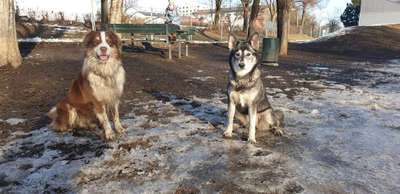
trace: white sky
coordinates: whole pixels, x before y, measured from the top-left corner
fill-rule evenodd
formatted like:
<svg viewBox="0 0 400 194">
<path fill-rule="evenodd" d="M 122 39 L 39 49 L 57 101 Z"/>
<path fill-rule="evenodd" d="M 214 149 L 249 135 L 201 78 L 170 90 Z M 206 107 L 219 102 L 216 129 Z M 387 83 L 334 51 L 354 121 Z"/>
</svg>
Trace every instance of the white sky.
<svg viewBox="0 0 400 194">
<path fill-rule="evenodd" d="M 82 15 L 91 12 L 91 0 L 17 0 L 17 5 L 24 9 L 28 8 L 35 9 L 51 11 L 62 11 L 66 13 L 66 15 Z M 322 23 L 326 23 L 330 19 L 334 18 L 338 19 L 341 14 L 346 6 L 346 3 L 352 0 L 324 0 L 323 3 L 312 11 Z M 168 2 L 167 0 L 138 0 L 138 8 L 141 9 L 149 10 L 152 8 L 156 11 L 162 11 L 166 6 Z M 193 4 L 202 4 L 209 5 L 211 0 L 175 0 L 178 6 L 180 5 Z M 239 1 L 237 0 L 224 0 L 228 5 L 231 1 L 233 5 Z M 99 2 L 96 8 L 100 7 Z"/>
<path fill-rule="evenodd" d="M 321 22 L 322 25 L 326 24 L 330 19 L 340 19 L 340 16 L 343 12 L 346 7 L 347 3 L 351 2 L 351 0 L 325 0 L 325 2 L 322 2 L 321 5 L 316 7 L 312 12 L 316 17 L 319 22 Z"/>
</svg>

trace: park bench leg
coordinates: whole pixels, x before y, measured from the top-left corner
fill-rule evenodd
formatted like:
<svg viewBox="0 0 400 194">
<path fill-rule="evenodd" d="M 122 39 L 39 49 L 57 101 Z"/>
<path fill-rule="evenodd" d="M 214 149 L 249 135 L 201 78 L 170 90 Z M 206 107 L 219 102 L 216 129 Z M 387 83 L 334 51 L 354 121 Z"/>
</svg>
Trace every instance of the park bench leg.
<svg viewBox="0 0 400 194">
<path fill-rule="evenodd" d="M 131 33 L 131 47 L 134 47 L 134 35 L 135 34 Z"/>
<path fill-rule="evenodd" d="M 189 55 L 189 51 L 188 44 L 185 44 L 185 56 L 188 57 Z"/>
<path fill-rule="evenodd" d="M 179 42 L 178 45 L 178 58 L 182 58 L 182 49 L 181 42 Z"/>
<path fill-rule="evenodd" d="M 169 49 L 168 53 L 169 57 L 169 60 L 172 60 L 172 49 L 171 51 L 172 47 L 171 49 L 171 44 L 168 44 L 168 49 Z"/>
</svg>

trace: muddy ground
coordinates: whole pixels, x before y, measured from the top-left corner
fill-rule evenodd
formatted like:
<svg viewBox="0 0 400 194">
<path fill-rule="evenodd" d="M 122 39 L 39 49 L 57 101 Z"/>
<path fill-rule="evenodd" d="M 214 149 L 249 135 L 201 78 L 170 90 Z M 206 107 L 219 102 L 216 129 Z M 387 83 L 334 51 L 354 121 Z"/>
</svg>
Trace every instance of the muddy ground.
<svg viewBox="0 0 400 194">
<path fill-rule="evenodd" d="M 28 192 L 83 193 L 101 193 L 130 191 L 134 193 L 240 193 L 399 193 L 400 153 L 399 149 L 400 107 L 396 99 L 400 73 L 393 53 L 385 57 L 378 51 L 379 57 L 338 55 L 312 48 L 303 49 L 301 44 L 292 45 L 288 57 L 281 58 L 279 67 L 260 66 L 272 104 L 286 113 L 287 134 L 282 137 L 275 137 L 267 132 L 258 132 L 256 145 L 251 145 L 246 142 L 247 131 L 237 125 L 234 139 L 222 139 L 226 109 L 227 49 L 224 45 L 191 45 L 189 57 L 182 58 L 168 61 L 162 52 L 125 49 L 123 60 L 127 78 L 121 108 L 123 123 L 128 126 L 127 136 L 111 143 L 105 143 L 90 133 L 79 131 L 66 134 L 55 133 L 46 127 L 49 121 L 44 114 L 65 95 L 72 80 L 78 76 L 82 63 L 84 49 L 77 43 L 25 43 L 20 46 L 24 57 L 24 64 L 19 68 L 0 67 L 0 184 L 0 192 L 24 193 Z"/>
<path fill-rule="evenodd" d="M 1 67 L 0 87 L 1 91 L 0 101 L 1 103 L 0 118 L 29 118 L 34 120 L 23 128 L 33 129 L 44 126 L 47 122 L 43 115 L 47 110 L 64 96 L 73 79 L 77 77 L 82 65 L 83 55 L 83 47 L 78 43 L 22 43 L 21 52 L 24 57 L 24 64 L 19 68 L 15 70 L 8 67 Z M 166 60 L 166 52 L 152 51 L 144 51 L 140 49 L 127 49 L 123 54 L 123 60 L 127 74 L 127 81 L 125 87 L 124 99 L 146 98 L 150 96 L 152 92 L 166 92 L 182 97 L 194 95 L 201 97 L 210 97 L 212 93 L 224 92 L 226 88 L 228 65 L 226 64 L 227 58 L 227 47 L 222 45 L 192 45 L 190 49 L 190 56 L 178 60 L 176 52 L 173 61 Z M 282 89 L 290 88 L 305 87 L 312 89 L 318 89 L 306 83 L 297 83 L 292 80 L 302 77 L 300 73 L 305 71 L 308 65 L 312 64 L 331 65 L 346 70 L 344 74 L 328 78 L 337 81 L 353 85 L 353 76 L 359 68 L 359 64 L 351 65 L 355 62 L 384 61 L 373 58 L 360 58 L 314 52 L 305 52 L 297 49 L 290 51 L 288 57 L 281 58 L 279 67 L 273 67 L 261 66 L 266 76 L 282 76 L 282 81 L 266 79 L 265 86 Z M 296 94 L 296 89 L 282 91 L 290 97 Z M 318 79 L 320 75 L 314 74 L 302 78 L 309 79 Z M 295 73 L 290 75 L 288 70 Z M 122 105 L 123 111 L 127 111 Z"/>
</svg>

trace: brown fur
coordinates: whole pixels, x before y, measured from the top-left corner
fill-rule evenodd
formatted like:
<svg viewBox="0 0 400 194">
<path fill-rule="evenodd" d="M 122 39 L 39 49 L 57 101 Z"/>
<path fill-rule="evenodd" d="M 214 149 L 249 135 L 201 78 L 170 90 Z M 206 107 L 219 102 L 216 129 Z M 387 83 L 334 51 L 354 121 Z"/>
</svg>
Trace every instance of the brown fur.
<svg viewBox="0 0 400 194">
<path fill-rule="evenodd" d="M 120 47 L 120 42 L 117 36 L 111 32 L 107 32 L 105 37 L 110 50 L 110 55 L 108 61 L 102 61 L 96 57 L 99 55 L 95 52 L 95 48 L 102 43 L 100 32 L 91 32 L 84 38 L 84 44 L 86 48 L 85 59 L 84 65 L 78 79 L 74 81 L 66 97 L 55 106 L 47 115 L 53 120 L 49 127 L 62 132 L 69 131 L 75 128 L 79 128 L 92 129 L 99 125 L 105 130 L 105 135 L 106 139 L 113 139 L 114 137 L 108 118 L 107 112 L 112 112 L 115 128 L 117 132 L 121 133 L 125 130 L 120 123 L 118 107 L 120 98 L 122 94 L 123 86 L 125 79 L 125 72 L 121 66 L 119 45 Z"/>
</svg>

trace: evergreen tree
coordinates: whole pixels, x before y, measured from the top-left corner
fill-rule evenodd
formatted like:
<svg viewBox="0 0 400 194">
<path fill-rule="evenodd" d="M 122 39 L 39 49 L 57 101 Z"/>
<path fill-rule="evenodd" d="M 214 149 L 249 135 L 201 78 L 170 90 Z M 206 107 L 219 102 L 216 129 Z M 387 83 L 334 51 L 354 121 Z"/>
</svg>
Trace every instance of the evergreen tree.
<svg viewBox="0 0 400 194">
<path fill-rule="evenodd" d="M 358 5 L 354 5 L 350 3 L 348 3 L 346 8 L 341 16 L 341 21 L 345 27 L 354 26 L 358 26 L 359 20 L 360 10 L 360 6 Z"/>
</svg>

